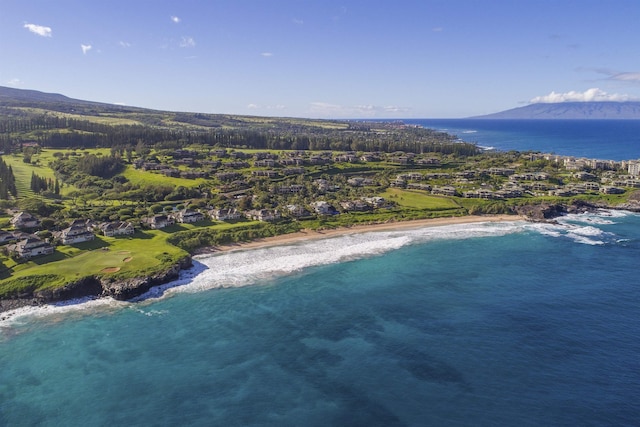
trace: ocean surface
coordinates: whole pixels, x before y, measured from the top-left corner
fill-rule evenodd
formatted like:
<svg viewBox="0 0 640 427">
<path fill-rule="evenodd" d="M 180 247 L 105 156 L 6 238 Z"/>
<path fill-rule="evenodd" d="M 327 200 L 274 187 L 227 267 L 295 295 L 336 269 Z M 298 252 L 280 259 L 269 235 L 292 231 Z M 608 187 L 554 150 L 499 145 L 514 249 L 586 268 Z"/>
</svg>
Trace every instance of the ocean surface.
<svg viewBox="0 0 640 427">
<path fill-rule="evenodd" d="M 463 141 L 476 143 L 480 146 L 505 151 L 537 151 L 562 155 L 620 161 L 640 158 L 640 120 L 500 120 L 478 119 L 441 119 L 437 120 L 409 119 L 404 122 L 444 131 L 456 136 Z"/>
<path fill-rule="evenodd" d="M 137 303 L 102 300 L 22 311 L 0 322 L 0 426 L 257 426 L 637 426 L 640 419 L 640 298 L 640 214 L 605 210 L 595 213 L 562 217 L 556 225 L 521 222 L 483 223 L 357 234 L 275 247 L 204 256 L 176 282 L 156 289 Z M 620 151 L 606 158 L 627 157 L 627 140 Z M 596 150 L 584 156 L 599 158 Z"/>
</svg>

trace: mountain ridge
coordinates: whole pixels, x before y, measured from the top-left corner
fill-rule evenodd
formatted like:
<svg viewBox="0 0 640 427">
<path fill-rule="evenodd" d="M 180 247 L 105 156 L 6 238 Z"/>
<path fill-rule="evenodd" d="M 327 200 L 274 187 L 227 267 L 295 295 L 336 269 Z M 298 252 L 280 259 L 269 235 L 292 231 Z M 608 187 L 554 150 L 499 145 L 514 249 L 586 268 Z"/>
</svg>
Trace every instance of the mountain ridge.
<svg viewBox="0 0 640 427">
<path fill-rule="evenodd" d="M 600 120 L 640 120 L 640 102 L 634 101 L 619 102 L 607 101 L 602 101 L 598 102 L 573 102 L 551 103 L 538 103 L 486 115 L 468 117 L 472 119 L 579 119 L 587 120 L 591 119 Z"/>
</svg>

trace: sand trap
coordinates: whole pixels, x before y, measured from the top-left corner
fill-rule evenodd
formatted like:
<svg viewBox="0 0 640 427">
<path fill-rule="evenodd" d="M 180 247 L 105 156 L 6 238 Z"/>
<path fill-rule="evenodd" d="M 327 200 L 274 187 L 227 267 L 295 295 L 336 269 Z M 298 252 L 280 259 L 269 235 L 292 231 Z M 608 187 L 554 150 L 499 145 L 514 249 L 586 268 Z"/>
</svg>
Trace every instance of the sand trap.
<svg viewBox="0 0 640 427">
<path fill-rule="evenodd" d="M 124 264 L 125 263 L 129 262 L 134 258 L 132 257 L 127 257 L 123 259 Z"/>
<path fill-rule="evenodd" d="M 107 267 L 102 269 L 101 272 L 106 273 L 114 273 L 120 271 L 120 267 Z"/>
</svg>

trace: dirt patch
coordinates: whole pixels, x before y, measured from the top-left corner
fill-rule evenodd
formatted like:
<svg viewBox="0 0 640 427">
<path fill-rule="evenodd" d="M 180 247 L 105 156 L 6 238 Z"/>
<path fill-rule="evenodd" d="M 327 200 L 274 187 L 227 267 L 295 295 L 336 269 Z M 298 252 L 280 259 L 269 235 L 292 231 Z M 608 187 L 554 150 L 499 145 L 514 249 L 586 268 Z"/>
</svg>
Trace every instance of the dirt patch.
<svg viewBox="0 0 640 427">
<path fill-rule="evenodd" d="M 101 270 L 101 272 L 106 273 L 114 273 L 120 271 L 120 267 L 106 267 Z"/>
<path fill-rule="evenodd" d="M 123 259 L 123 262 L 126 263 L 130 262 L 133 258 L 134 257 L 127 257 Z"/>
</svg>

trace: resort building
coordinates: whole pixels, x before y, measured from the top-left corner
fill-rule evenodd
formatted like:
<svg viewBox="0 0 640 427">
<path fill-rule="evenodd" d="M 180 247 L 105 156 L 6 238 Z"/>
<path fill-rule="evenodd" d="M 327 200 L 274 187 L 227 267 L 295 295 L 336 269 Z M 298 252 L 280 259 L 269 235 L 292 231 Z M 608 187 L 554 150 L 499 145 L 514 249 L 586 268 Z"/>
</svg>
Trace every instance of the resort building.
<svg viewBox="0 0 640 427">
<path fill-rule="evenodd" d="M 97 228 L 102 232 L 104 236 L 111 237 L 127 235 L 131 235 L 135 233 L 135 229 L 132 223 L 128 222 L 120 221 L 110 222 L 101 223 Z"/>
<path fill-rule="evenodd" d="M 174 216 L 177 222 L 182 223 L 193 223 L 204 220 L 204 215 L 200 212 L 188 209 L 184 209 L 177 212 Z"/>
<path fill-rule="evenodd" d="M 14 244 L 7 245 L 7 252 L 12 255 L 22 259 L 29 259 L 36 256 L 53 254 L 54 248 L 48 243 L 34 236 L 26 238 Z"/>
<path fill-rule="evenodd" d="M 91 230 L 88 221 L 82 220 L 75 220 L 70 226 L 53 235 L 64 245 L 74 244 L 94 240 L 95 236 Z"/>
<path fill-rule="evenodd" d="M 29 229 L 36 228 L 40 226 L 40 221 L 28 212 L 19 212 L 12 217 L 10 221 L 11 225 L 18 229 Z"/>
<path fill-rule="evenodd" d="M 147 225 L 150 229 L 161 229 L 175 224 L 175 220 L 167 215 L 159 214 L 161 215 L 156 215 L 152 217 L 143 219 L 143 223 Z"/>
</svg>

